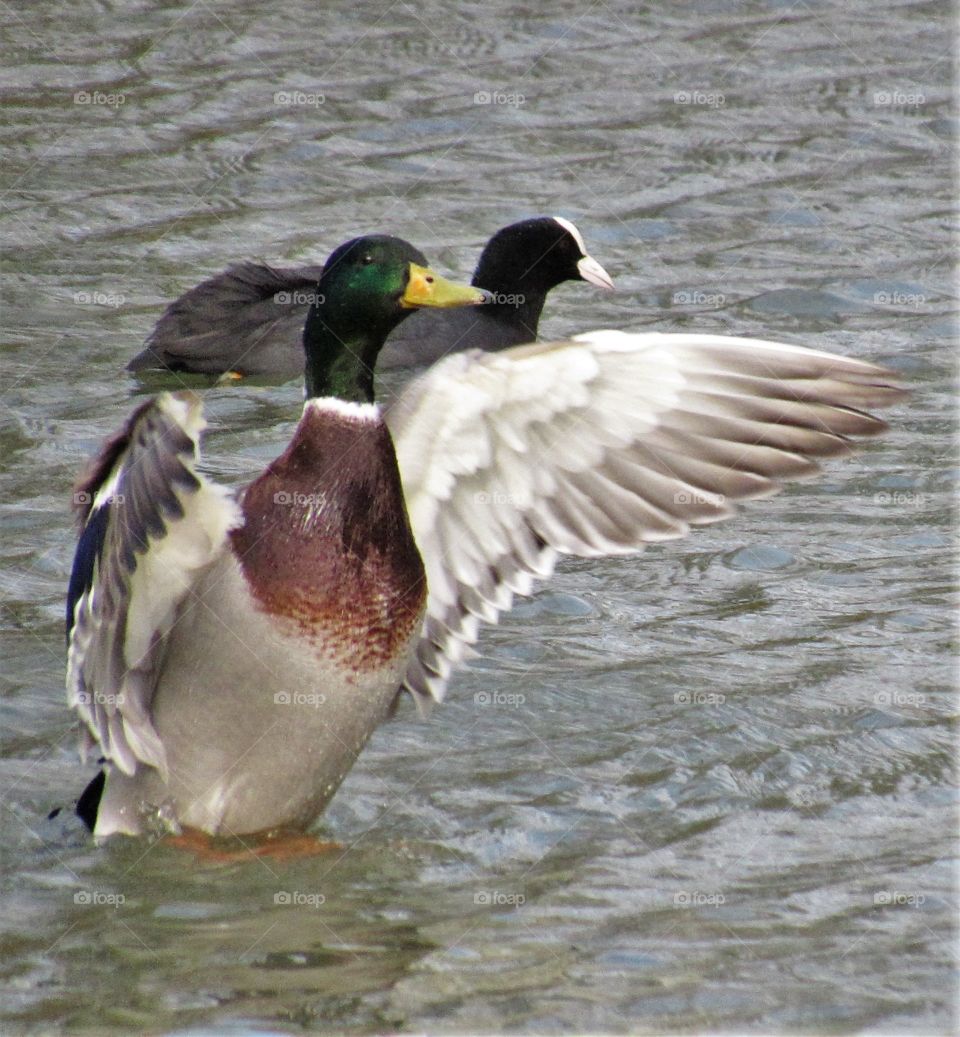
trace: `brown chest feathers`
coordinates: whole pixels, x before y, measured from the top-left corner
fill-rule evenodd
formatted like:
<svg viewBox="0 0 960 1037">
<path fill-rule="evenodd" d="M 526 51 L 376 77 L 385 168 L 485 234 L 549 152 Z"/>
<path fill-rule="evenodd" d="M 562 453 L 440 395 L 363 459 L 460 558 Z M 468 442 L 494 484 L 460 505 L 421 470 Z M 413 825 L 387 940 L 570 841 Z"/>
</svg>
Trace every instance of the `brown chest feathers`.
<svg viewBox="0 0 960 1037">
<path fill-rule="evenodd" d="M 426 598 L 426 582 L 421 559 L 410 529 L 392 442 L 383 422 L 308 406 L 290 446 L 245 492 L 242 502 L 245 524 L 231 534 L 232 544 L 254 597 L 266 612 L 293 622 L 321 653 L 356 670 L 375 669 L 394 659 L 421 621 Z"/>
</svg>

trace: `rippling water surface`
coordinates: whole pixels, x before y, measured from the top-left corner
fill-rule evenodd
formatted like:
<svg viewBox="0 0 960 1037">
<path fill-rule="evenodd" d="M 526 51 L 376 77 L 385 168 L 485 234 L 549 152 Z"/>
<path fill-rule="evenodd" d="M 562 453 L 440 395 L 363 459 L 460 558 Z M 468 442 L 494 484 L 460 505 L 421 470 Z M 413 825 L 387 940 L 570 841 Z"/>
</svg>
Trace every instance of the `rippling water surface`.
<svg viewBox="0 0 960 1037">
<path fill-rule="evenodd" d="M 2 52 L 5 277 L 0 426 L 2 669 L 3 1032 L 297 1033 L 301 1032 L 949 1031 L 955 1025 L 953 403 L 956 298 L 952 255 L 954 120 L 949 80 L 954 40 L 949 4 L 723 2 L 642 7 L 626 4 L 276 4 L 167 2 L 7 7 Z M 143 389 L 121 372 L 167 300 L 235 258 L 314 262 L 359 230 L 387 230 L 414 240 L 443 271 L 467 277 L 486 236 L 507 222 L 544 211 L 573 218 L 620 288 L 613 296 L 570 284 L 552 294 L 541 330 L 548 337 L 602 326 L 716 330 L 788 340 L 883 362 L 904 373 L 915 393 L 891 413 L 892 433 L 813 484 L 751 506 L 736 520 L 632 560 L 572 563 L 482 640 L 483 657 L 427 722 L 407 707 L 375 736 L 320 826 L 344 850 L 313 861 L 206 866 L 164 846 L 131 840 L 101 849 L 58 835 L 43 818 L 87 781 L 63 697 L 62 608 L 73 543 L 68 503 L 75 472 Z M 300 387 L 210 388 L 207 469 L 236 483 L 279 451 L 297 415 Z"/>
</svg>

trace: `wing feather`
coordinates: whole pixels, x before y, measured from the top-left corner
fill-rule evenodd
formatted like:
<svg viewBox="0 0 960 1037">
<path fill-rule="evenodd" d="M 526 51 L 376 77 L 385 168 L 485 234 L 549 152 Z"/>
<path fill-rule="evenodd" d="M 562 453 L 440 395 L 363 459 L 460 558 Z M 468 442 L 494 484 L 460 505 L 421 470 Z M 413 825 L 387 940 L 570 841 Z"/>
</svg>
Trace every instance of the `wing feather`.
<svg viewBox="0 0 960 1037">
<path fill-rule="evenodd" d="M 86 726 L 86 744 L 98 743 L 103 754 L 128 775 L 142 762 L 166 772 L 165 752 L 152 723 L 151 704 L 167 638 L 199 573 L 225 548 L 228 530 L 241 522 L 239 509 L 227 491 L 197 474 L 198 441 L 203 422 L 199 398 L 191 394 L 164 394 L 135 411 L 119 434 L 108 442 L 77 491 L 82 524 L 68 598 L 68 699 Z"/>
<path fill-rule="evenodd" d="M 852 438 L 880 434 L 887 425 L 860 408 L 886 406 L 904 395 L 891 372 L 866 363 L 786 344 L 710 335 L 672 335 L 600 331 L 565 342 L 531 344 L 496 353 L 459 353 L 435 365 L 396 400 L 388 412 L 413 529 L 428 573 L 428 607 L 421 638 L 403 684 L 421 706 L 442 698 L 451 671 L 470 656 L 482 622 L 495 622 L 517 594 L 529 594 L 536 580 L 549 577 L 561 552 L 585 557 L 638 552 L 647 544 L 685 536 L 691 528 L 732 516 L 737 501 L 773 495 L 787 481 L 816 475 L 821 459 L 849 454 Z"/>
</svg>

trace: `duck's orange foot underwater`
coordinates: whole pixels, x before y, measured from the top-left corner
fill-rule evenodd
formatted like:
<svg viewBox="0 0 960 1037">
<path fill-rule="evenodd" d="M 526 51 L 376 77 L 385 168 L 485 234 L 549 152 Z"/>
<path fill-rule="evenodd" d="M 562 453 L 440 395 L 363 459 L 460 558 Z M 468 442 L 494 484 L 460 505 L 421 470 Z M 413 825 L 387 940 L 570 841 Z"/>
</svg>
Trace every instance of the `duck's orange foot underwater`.
<svg viewBox="0 0 960 1037">
<path fill-rule="evenodd" d="M 162 841 L 164 845 L 193 853 L 199 862 L 214 864 L 226 864 L 243 862 L 252 858 L 268 858 L 279 861 L 304 858 L 342 850 L 342 844 L 330 841 L 325 841 L 306 833 L 284 829 L 275 829 L 243 836 L 226 837 L 214 836 L 196 829 L 184 828 L 180 834 L 163 836 Z"/>
</svg>

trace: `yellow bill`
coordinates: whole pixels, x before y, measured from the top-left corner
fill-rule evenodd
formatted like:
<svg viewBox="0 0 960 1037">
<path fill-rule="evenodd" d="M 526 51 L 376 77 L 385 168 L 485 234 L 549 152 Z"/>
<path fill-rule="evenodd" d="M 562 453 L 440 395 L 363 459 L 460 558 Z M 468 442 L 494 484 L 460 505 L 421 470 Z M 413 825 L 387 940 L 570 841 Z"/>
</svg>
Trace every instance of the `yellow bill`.
<svg viewBox="0 0 960 1037">
<path fill-rule="evenodd" d="M 429 307 L 449 307 L 482 304 L 488 300 L 490 294 L 476 287 L 459 285 L 448 281 L 428 268 L 411 263 L 409 267 L 409 280 L 405 291 L 401 299 L 401 304 L 404 308 Z"/>
</svg>

